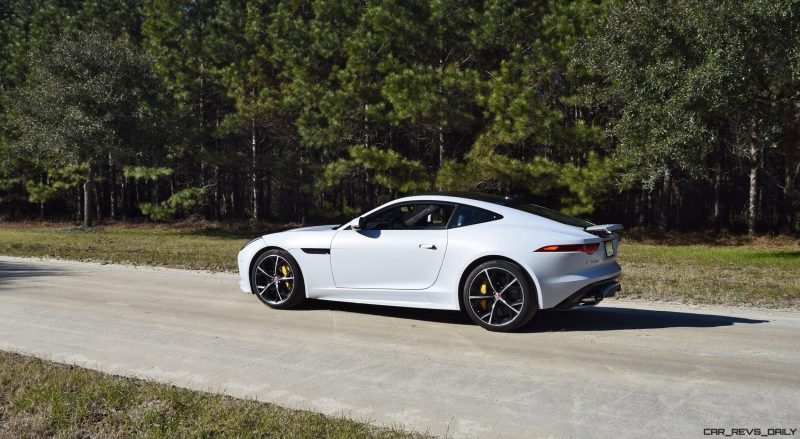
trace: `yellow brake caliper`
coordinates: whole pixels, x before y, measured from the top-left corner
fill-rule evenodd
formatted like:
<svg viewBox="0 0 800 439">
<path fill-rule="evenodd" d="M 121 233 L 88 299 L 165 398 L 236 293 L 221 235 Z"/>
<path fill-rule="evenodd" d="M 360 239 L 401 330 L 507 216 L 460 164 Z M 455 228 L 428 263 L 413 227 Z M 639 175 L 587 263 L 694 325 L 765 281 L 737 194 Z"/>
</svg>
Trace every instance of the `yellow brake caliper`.
<svg viewBox="0 0 800 439">
<path fill-rule="evenodd" d="M 488 310 L 488 300 L 479 300 L 479 305 L 484 311 Z M 487 283 L 483 281 L 480 288 L 480 292 L 483 296 L 487 294 Z"/>
<path fill-rule="evenodd" d="M 282 265 L 280 269 L 284 277 L 288 276 L 290 272 L 290 268 L 286 265 Z M 291 284 L 289 281 L 285 281 L 284 283 L 287 289 L 291 290 Z"/>
</svg>

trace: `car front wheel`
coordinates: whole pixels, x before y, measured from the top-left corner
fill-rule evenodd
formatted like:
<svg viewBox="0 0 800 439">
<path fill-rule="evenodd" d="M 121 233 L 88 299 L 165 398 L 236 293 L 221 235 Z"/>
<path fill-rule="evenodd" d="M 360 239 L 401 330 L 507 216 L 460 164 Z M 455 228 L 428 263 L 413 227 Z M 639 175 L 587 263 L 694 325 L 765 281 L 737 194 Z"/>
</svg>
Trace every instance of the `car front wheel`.
<svg viewBox="0 0 800 439">
<path fill-rule="evenodd" d="M 251 274 L 251 282 L 252 290 L 263 303 L 270 307 L 280 309 L 288 309 L 299 305 L 305 298 L 304 286 L 302 274 L 297 263 L 289 253 L 283 250 L 274 249 L 265 252 L 258 256 L 252 267 Z"/>
<path fill-rule="evenodd" d="M 491 331 L 511 331 L 526 325 L 534 316 L 538 307 L 533 289 L 521 268 L 517 265 L 505 260 L 494 260 L 482 264 L 474 268 L 469 275 L 464 285 L 462 293 L 464 306 L 469 316 L 474 322 Z"/>
</svg>

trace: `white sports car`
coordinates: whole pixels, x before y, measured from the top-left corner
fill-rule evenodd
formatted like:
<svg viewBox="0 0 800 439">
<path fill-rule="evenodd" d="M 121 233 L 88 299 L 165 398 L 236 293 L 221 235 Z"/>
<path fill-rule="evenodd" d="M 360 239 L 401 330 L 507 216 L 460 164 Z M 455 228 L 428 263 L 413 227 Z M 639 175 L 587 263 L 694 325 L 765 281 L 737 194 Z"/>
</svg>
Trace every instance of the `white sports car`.
<svg viewBox="0 0 800 439">
<path fill-rule="evenodd" d="M 380 206 L 345 224 L 307 227 L 262 236 L 247 243 L 238 254 L 241 290 L 253 293 L 269 307 L 284 309 L 294 307 L 307 298 L 381 305 L 466 311 L 472 320 L 489 330 L 508 331 L 521 327 L 531 320 L 538 309 L 565 309 L 596 304 L 619 291 L 620 267 L 616 261 L 621 225 L 598 225 L 514 198 L 471 193 L 438 193 L 401 198 Z"/>
</svg>

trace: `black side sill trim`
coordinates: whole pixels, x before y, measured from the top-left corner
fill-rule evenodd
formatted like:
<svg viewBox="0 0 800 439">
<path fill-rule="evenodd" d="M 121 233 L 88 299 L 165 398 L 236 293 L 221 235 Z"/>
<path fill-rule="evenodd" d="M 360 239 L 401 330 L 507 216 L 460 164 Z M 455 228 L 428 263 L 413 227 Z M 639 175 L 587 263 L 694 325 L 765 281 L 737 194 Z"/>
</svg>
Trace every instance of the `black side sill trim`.
<svg viewBox="0 0 800 439">
<path fill-rule="evenodd" d="M 309 254 L 328 254 L 330 253 L 330 249 L 328 248 L 302 248 L 302 252 Z"/>
</svg>

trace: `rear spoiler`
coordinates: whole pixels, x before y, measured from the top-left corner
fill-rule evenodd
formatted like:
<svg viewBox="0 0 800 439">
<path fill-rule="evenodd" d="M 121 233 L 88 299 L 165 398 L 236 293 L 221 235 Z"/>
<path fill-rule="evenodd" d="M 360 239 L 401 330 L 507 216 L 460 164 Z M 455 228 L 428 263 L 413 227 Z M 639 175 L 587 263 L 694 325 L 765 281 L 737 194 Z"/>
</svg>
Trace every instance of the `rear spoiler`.
<svg viewBox="0 0 800 439">
<path fill-rule="evenodd" d="M 596 225 L 585 227 L 584 230 L 589 233 L 601 236 L 607 236 L 612 234 L 619 230 L 623 229 L 625 227 L 620 224 L 606 224 L 602 225 Z"/>
</svg>

